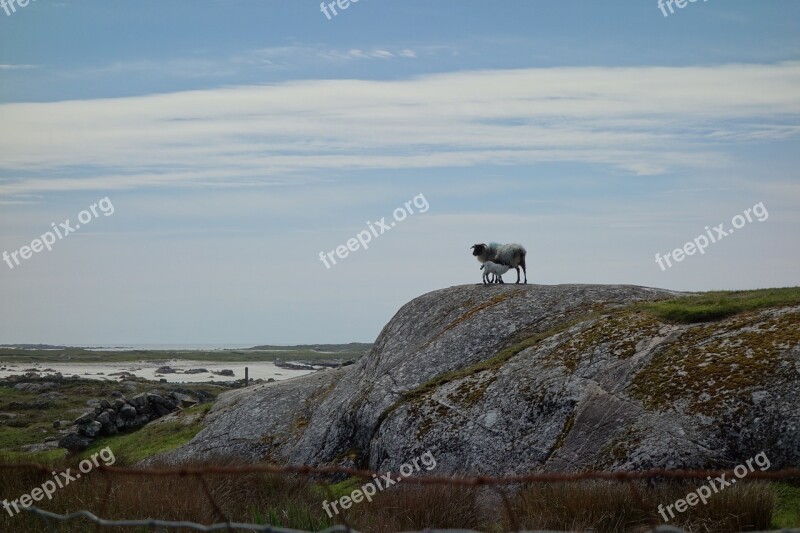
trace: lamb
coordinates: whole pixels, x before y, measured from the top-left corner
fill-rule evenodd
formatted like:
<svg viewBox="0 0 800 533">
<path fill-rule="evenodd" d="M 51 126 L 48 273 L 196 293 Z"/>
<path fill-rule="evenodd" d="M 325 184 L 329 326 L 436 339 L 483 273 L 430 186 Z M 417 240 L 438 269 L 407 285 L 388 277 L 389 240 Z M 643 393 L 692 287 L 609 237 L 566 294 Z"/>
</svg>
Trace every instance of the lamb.
<svg viewBox="0 0 800 533">
<path fill-rule="evenodd" d="M 484 284 L 497 283 L 503 284 L 502 275 L 506 273 L 511 267 L 508 265 L 497 263 L 490 261 L 486 261 L 480 268 L 484 271 L 483 278 Z M 493 273 L 495 277 L 493 281 L 489 281 L 489 275 Z"/>
<path fill-rule="evenodd" d="M 484 263 L 488 261 L 508 266 L 515 269 L 517 273 L 517 279 L 516 283 L 520 284 L 520 269 L 521 267 L 525 277 L 523 282 L 527 285 L 526 261 L 525 263 L 526 252 L 525 248 L 521 245 L 513 243 L 511 244 L 501 244 L 493 242 L 487 245 L 483 243 L 472 245 L 473 254 L 479 262 Z"/>
</svg>

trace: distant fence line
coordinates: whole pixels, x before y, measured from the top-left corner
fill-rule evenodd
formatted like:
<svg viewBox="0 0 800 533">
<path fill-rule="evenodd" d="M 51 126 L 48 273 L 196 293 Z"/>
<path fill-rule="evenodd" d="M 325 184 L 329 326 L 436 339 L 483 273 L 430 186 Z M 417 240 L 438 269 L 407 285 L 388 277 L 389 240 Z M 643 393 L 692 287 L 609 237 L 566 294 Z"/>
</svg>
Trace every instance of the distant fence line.
<svg viewBox="0 0 800 533">
<path fill-rule="evenodd" d="M 309 533 L 304 531 L 268 525 L 238 523 L 229 521 L 215 500 L 206 483 L 205 476 L 222 474 L 237 475 L 260 473 L 279 475 L 303 475 L 307 476 L 341 474 L 369 479 L 386 473 L 367 470 L 332 466 L 320 467 L 301 465 L 182 466 L 137 468 L 100 465 L 94 470 L 107 477 L 109 484 L 117 476 L 174 477 L 194 477 L 199 480 L 207 499 L 222 521 L 211 526 L 185 521 L 172 521 L 149 519 L 107 520 L 99 517 L 87 510 L 79 510 L 69 514 L 58 514 L 33 506 L 21 509 L 40 518 L 48 530 L 56 533 L 55 522 L 61 523 L 84 519 L 94 523 L 98 531 L 102 527 L 130 528 L 147 528 L 151 530 L 184 529 L 204 532 L 225 531 L 247 531 L 281 533 Z M 635 482 L 659 478 L 674 479 L 705 479 L 711 476 L 735 475 L 733 470 L 681 470 L 651 469 L 646 471 L 625 472 L 591 471 L 574 473 L 542 473 L 508 476 L 421 476 L 402 478 L 406 484 L 487 487 L 495 490 L 500 497 L 512 530 L 521 533 L 556 533 L 540 531 L 523 531 L 504 490 L 504 486 L 541 483 L 601 480 L 628 483 L 635 502 L 650 520 L 649 531 L 657 533 L 688 533 L 683 529 L 659 523 L 652 510 L 647 508 Z M 773 471 L 753 471 L 748 474 L 748 479 L 782 480 L 800 479 L 800 468 Z M 34 463 L 0 464 L 0 471 L 21 470 L 49 473 L 68 471 Z M 325 529 L 320 533 L 357 532 L 341 516 L 342 524 Z M 445 530 L 425 529 L 430 533 L 474 533 L 470 530 Z M 800 529 L 783 529 L 784 533 L 800 533 Z"/>
</svg>

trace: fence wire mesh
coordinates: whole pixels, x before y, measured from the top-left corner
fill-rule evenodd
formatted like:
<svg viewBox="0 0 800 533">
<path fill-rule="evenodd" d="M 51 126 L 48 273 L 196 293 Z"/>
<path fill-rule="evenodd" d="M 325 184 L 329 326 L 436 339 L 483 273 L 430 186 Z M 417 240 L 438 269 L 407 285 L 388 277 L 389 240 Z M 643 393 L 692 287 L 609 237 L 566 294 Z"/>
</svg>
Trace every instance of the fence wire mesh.
<svg viewBox="0 0 800 533">
<path fill-rule="evenodd" d="M 284 533 L 308 533 L 308 531 L 265 524 L 243 523 L 229 520 L 216 500 L 206 481 L 207 476 L 220 475 L 268 474 L 282 476 L 329 477 L 335 475 L 355 477 L 367 480 L 392 473 L 340 467 L 317 467 L 301 465 L 278 466 L 262 464 L 235 466 L 192 466 L 136 468 L 99 465 L 92 474 L 102 475 L 107 483 L 106 498 L 110 496 L 115 479 L 125 476 L 156 478 L 173 477 L 197 479 L 210 506 L 219 518 L 218 523 L 204 524 L 187 521 L 173 521 L 148 518 L 134 519 L 105 519 L 87 510 L 79 510 L 65 514 L 49 511 L 33 505 L 26 507 L 20 506 L 20 510 L 40 520 L 44 531 L 57 533 L 59 524 L 84 521 L 94 524 L 96 532 L 106 528 L 127 528 L 151 531 L 181 530 L 206 532 L 223 531 L 242 531 Z M 663 523 L 654 511 L 645 504 L 637 482 L 657 480 L 704 480 L 726 476 L 730 479 L 737 479 L 734 470 L 682 470 L 652 469 L 647 471 L 626 472 L 592 471 L 573 473 L 537 473 L 509 476 L 438 476 L 430 475 L 402 478 L 405 484 L 428 485 L 443 485 L 459 487 L 487 487 L 496 493 L 502 504 L 511 531 L 523 533 L 556 533 L 551 530 L 526 530 L 518 526 L 521 522 L 509 500 L 506 488 L 518 485 L 596 481 L 611 481 L 628 484 L 634 502 L 650 522 L 646 531 L 661 533 L 689 533 L 683 529 Z M 772 471 L 752 471 L 747 474 L 748 480 L 800 480 L 800 468 Z M 55 470 L 48 466 L 34 463 L 0 464 L 0 472 L 23 471 L 54 475 L 71 470 L 64 468 Z M 317 533 L 357 532 L 347 521 L 345 513 L 337 516 L 341 523 L 321 530 Z M 455 533 L 473 531 L 466 529 L 424 529 L 425 532 Z M 800 528 L 776 530 L 786 533 L 800 533 Z M 107 502 L 102 501 L 99 508 L 105 509 Z M 325 487 L 330 492 L 330 487 L 326 482 Z"/>
</svg>

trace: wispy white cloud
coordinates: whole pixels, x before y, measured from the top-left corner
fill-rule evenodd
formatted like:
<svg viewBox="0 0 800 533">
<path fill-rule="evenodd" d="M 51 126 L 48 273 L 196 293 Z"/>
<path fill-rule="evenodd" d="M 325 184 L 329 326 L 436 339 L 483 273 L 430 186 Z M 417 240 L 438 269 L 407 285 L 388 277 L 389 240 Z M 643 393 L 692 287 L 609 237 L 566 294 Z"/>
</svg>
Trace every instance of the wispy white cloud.
<svg viewBox="0 0 800 533">
<path fill-rule="evenodd" d="M 790 123 L 800 115 L 800 62 L 771 65 L 727 65 L 706 67 L 570 68 L 470 71 L 390 81 L 344 80 L 316 80 L 112 99 L 0 105 L 0 177 L 0 196 L 67 190 L 207 185 L 238 186 L 312 179 L 350 170 L 460 167 L 491 164 L 520 165 L 564 161 L 614 166 L 637 175 L 654 175 L 678 169 L 704 169 L 726 165 L 732 156 L 721 148 L 731 142 L 797 138 L 800 130 Z M 82 177 L 72 177 L 81 168 Z"/>
<path fill-rule="evenodd" d="M 39 68 L 39 65 L 25 64 L 0 64 L 0 70 L 27 70 Z"/>
<path fill-rule="evenodd" d="M 199 78 L 231 77 L 246 71 L 261 70 L 272 71 L 323 66 L 332 62 L 350 62 L 360 60 L 387 59 L 407 60 L 417 57 L 417 52 L 407 48 L 342 49 L 323 45 L 297 45 L 255 49 L 220 58 L 208 58 L 204 52 L 195 57 L 185 57 L 151 60 L 120 61 L 105 65 L 80 69 L 64 74 L 70 76 L 97 76 L 135 74 L 149 74 L 167 77 L 192 79 Z M 437 53 L 436 49 L 429 47 L 424 49 L 428 53 L 433 54 Z M 17 68 L 35 67 L 31 65 L 24 65 Z"/>
</svg>

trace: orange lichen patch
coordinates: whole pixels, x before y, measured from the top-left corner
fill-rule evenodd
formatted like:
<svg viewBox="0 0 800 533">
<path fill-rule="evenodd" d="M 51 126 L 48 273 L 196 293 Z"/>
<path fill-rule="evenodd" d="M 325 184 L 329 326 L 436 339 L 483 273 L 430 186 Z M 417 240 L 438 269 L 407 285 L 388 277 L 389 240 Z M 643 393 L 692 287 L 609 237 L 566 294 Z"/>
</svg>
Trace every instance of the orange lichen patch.
<svg viewBox="0 0 800 533">
<path fill-rule="evenodd" d="M 648 365 L 636 376 L 629 390 L 632 396 L 641 400 L 645 407 L 665 409 L 682 405 L 689 413 L 717 414 L 727 406 L 742 402 L 755 390 L 777 380 L 795 378 L 796 372 L 789 350 L 800 343 L 800 311 L 793 310 L 788 312 L 776 312 L 764 314 L 745 313 L 724 321 L 690 328 L 675 342 L 652 358 Z"/>
<path fill-rule="evenodd" d="M 639 343 L 658 336 L 660 330 L 665 325 L 646 313 L 634 312 L 615 313 L 600 317 L 588 326 L 578 331 L 567 338 L 547 356 L 543 359 L 543 363 L 558 364 L 562 365 L 571 373 L 575 372 L 581 361 L 591 360 L 595 352 L 609 353 L 621 359 L 627 359 L 633 356 Z"/>
</svg>

